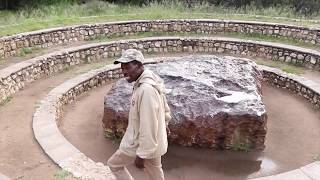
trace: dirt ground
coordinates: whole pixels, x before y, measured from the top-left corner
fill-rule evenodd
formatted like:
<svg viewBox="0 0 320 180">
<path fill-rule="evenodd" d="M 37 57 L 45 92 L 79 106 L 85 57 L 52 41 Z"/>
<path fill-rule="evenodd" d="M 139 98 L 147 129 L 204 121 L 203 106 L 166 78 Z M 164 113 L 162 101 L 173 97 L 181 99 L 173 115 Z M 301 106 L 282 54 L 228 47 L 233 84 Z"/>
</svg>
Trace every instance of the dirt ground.
<svg viewBox="0 0 320 180">
<path fill-rule="evenodd" d="M 165 173 L 166 179 L 186 179 L 184 180 L 199 179 L 240 180 L 250 178 L 270 175 L 294 169 L 307 164 L 313 161 L 315 156 L 320 154 L 320 144 L 319 140 L 320 136 L 320 112 L 313 109 L 302 97 L 291 94 L 286 90 L 280 89 L 267 85 L 263 85 L 263 94 L 268 113 L 268 132 L 266 140 L 266 149 L 261 153 L 229 152 L 214 151 L 207 149 L 186 148 L 173 145 L 170 145 L 168 152 L 163 158 L 163 166 Z M 108 92 L 110 85 L 105 85 L 86 94 L 78 100 L 66 107 L 64 117 L 59 123 L 60 129 L 67 139 L 89 157 L 96 161 L 106 163 L 106 161 L 118 147 L 118 144 L 112 142 L 104 138 L 102 126 L 103 104 L 104 95 Z M 144 173 L 130 165 L 129 169 L 137 179 L 145 179 Z"/>
<path fill-rule="evenodd" d="M 320 73 L 319 71 L 311 70 L 305 70 L 303 74 L 300 76 L 302 76 L 319 84 L 320 84 Z"/>
<path fill-rule="evenodd" d="M 15 94 L 11 100 L 7 104 L 0 106 L 0 172 L 13 179 L 38 180 L 53 179 L 54 174 L 60 171 L 60 168 L 53 163 L 45 154 L 40 147 L 34 137 L 32 127 L 32 116 L 41 99 L 43 99 L 48 92 L 55 87 L 70 78 L 80 73 L 86 72 L 93 67 L 96 67 L 98 63 L 94 64 L 89 64 L 74 68 L 69 71 L 44 79 L 34 82 L 19 92 Z"/>
</svg>

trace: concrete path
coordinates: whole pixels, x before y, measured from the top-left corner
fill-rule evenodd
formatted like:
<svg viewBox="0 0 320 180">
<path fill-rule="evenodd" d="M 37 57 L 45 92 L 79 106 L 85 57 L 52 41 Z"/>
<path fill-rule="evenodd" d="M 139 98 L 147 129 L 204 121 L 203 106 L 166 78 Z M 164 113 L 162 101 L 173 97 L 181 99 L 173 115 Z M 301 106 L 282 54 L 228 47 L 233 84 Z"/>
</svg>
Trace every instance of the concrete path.
<svg viewBox="0 0 320 180">
<path fill-rule="evenodd" d="M 0 180 L 10 180 L 8 177 L 0 173 Z"/>
</svg>

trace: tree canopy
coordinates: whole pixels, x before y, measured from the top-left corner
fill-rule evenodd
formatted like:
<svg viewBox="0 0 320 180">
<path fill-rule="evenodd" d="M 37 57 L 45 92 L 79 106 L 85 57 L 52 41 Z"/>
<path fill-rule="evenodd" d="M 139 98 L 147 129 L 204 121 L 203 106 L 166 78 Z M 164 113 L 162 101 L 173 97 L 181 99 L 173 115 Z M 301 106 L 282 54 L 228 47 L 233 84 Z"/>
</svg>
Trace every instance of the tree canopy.
<svg viewBox="0 0 320 180">
<path fill-rule="evenodd" d="M 293 8 L 296 12 L 302 14 L 306 16 L 310 15 L 314 13 L 319 13 L 320 7 L 320 0 L 179 0 L 185 3 L 189 7 L 197 3 L 207 3 L 211 5 L 215 5 L 238 8 L 248 6 L 255 6 L 260 8 L 276 6 L 284 6 Z M 56 3 L 84 3 L 90 0 L 0 0 L 0 9 L 14 10 L 25 6 L 29 6 L 36 7 L 40 5 L 50 5 Z M 153 1 L 161 2 L 165 0 L 100 0 L 102 1 L 106 1 L 114 3 L 125 4 L 146 5 Z"/>
</svg>

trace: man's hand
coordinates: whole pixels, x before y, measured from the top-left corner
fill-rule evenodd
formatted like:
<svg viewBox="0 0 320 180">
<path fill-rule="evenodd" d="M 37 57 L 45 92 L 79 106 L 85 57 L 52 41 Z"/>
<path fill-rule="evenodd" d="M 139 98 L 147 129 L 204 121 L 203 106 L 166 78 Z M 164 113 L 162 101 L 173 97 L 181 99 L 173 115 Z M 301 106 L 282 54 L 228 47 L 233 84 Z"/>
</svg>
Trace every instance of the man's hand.
<svg viewBox="0 0 320 180">
<path fill-rule="evenodd" d="M 144 159 L 143 159 L 138 156 L 137 156 L 135 160 L 135 164 L 137 168 L 142 169 L 144 168 Z"/>
<path fill-rule="evenodd" d="M 171 132 L 168 126 L 166 126 L 166 130 L 168 136 L 169 134 L 170 136 Z"/>
</svg>

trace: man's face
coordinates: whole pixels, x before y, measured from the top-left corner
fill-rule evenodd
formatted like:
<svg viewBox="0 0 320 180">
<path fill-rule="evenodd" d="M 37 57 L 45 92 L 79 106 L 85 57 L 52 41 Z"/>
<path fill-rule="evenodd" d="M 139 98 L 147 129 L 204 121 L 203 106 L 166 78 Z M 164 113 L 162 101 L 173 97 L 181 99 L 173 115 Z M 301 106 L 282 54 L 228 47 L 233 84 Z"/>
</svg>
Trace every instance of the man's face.
<svg viewBox="0 0 320 180">
<path fill-rule="evenodd" d="M 141 73 L 140 69 L 140 65 L 139 67 L 138 63 L 130 62 L 126 63 L 121 63 L 121 66 L 122 72 L 127 81 L 130 83 L 136 80 L 137 80 Z"/>
</svg>

